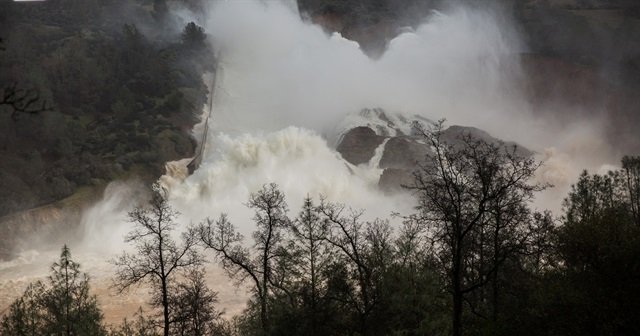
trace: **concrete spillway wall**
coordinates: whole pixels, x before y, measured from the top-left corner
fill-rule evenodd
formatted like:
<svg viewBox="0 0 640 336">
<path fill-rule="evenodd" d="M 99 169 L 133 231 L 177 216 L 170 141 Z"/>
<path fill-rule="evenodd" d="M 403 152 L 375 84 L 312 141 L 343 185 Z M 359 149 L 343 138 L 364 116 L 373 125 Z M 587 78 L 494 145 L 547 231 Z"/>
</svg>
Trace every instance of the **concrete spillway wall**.
<svg viewBox="0 0 640 336">
<path fill-rule="evenodd" d="M 209 86 L 209 91 L 208 100 L 207 104 L 206 111 L 203 116 L 205 119 L 203 131 L 197 145 L 196 150 L 195 156 L 187 166 L 189 174 L 192 174 L 200 165 L 205 152 L 207 142 L 207 138 L 209 129 L 209 124 L 213 111 L 214 98 L 216 94 L 216 79 L 218 76 L 219 69 L 217 65 L 213 68 L 215 69 L 210 79 Z"/>
</svg>

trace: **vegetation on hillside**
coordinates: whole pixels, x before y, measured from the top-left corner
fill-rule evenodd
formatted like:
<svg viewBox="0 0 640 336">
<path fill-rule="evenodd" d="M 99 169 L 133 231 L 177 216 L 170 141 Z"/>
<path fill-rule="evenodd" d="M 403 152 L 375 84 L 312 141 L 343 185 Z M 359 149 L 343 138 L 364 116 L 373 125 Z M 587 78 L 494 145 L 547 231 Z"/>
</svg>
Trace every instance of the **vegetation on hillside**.
<svg viewBox="0 0 640 336">
<path fill-rule="evenodd" d="M 90 1 L 65 0 L 36 3 L 3 2 L 0 7 L 4 17 L 2 34 L 4 51 L 0 51 L 0 98 L 12 92 L 29 96 L 22 105 L 0 105 L 0 182 L 5 190 L 0 197 L 0 215 L 59 200 L 72 194 L 78 187 L 103 184 L 113 179 L 134 173 L 149 179 L 157 178 L 163 171 L 165 162 L 193 155 L 195 143 L 189 132 L 206 100 L 207 88 L 202 79 L 204 72 L 212 71 L 213 59 L 205 41 L 205 31 L 193 23 L 181 25 L 170 14 L 160 15 L 148 1 L 122 2 L 102 0 Z M 33 107 L 42 113 L 16 113 L 16 108 L 22 106 L 34 96 Z"/>
</svg>

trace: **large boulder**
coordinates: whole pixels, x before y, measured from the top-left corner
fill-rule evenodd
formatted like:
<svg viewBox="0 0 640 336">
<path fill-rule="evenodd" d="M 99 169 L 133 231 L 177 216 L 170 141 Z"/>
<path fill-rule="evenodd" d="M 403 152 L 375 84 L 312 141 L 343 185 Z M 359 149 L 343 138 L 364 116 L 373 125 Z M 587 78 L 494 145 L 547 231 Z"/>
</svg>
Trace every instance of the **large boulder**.
<svg viewBox="0 0 640 336">
<path fill-rule="evenodd" d="M 404 188 L 412 185 L 414 178 L 411 170 L 405 169 L 392 168 L 388 168 L 383 170 L 378 183 L 379 188 L 385 192 L 390 193 L 399 192 Z"/>
<path fill-rule="evenodd" d="M 423 137 L 412 132 L 412 125 L 417 122 L 428 125 L 433 123 L 429 120 L 419 116 L 406 117 L 396 113 L 391 113 L 379 108 L 365 109 L 346 117 L 346 125 L 339 139 L 337 150 L 345 160 L 354 165 L 367 164 L 373 164 L 373 168 L 382 169 L 378 184 L 381 189 L 387 192 L 396 192 L 413 183 L 413 173 L 421 162 L 425 161 L 432 152 L 430 145 L 426 143 Z M 462 145 L 466 138 L 473 140 L 479 140 L 495 144 L 502 144 L 509 148 L 515 146 L 518 156 L 532 156 L 533 152 L 512 142 L 504 142 L 477 128 L 454 125 L 443 130 L 441 140 L 454 147 Z M 382 145 L 382 154 L 376 151 Z M 375 155 L 380 161 L 372 161 Z"/>
<path fill-rule="evenodd" d="M 337 148 L 337 150 L 345 160 L 354 165 L 357 165 L 369 162 L 372 157 L 374 156 L 376 148 L 384 141 L 384 137 L 377 135 L 371 128 L 360 126 L 347 131 L 343 136 Z"/>
<path fill-rule="evenodd" d="M 408 170 L 413 170 L 416 166 L 417 163 L 425 159 L 431 152 L 428 146 L 427 146 L 416 137 L 403 136 L 401 137 L 392 137 L 386 143 L 382 157 L 379 163 L 379 168 L 385 169 L 390 168 Z"/>
</svg>

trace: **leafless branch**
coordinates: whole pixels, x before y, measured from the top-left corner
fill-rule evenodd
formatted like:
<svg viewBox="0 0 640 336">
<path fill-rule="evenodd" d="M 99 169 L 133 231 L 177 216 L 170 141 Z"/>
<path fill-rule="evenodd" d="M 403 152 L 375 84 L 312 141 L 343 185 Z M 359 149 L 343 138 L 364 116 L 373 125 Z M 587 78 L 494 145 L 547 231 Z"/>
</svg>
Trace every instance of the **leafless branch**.
<svg viewBox="0 0 640 336">
<path fill-rule="evenodd" d="M 3 88 L 0 95 L 0 106 L 8 106 L 11 110 L 11 117 L 13 120 L 17 120 L 20 114 L 35 114 L 43 112 L 51 111 L 54 109 L 47 100 L 41 98 L 39 90 L 33 88 L 27 89 L 18 87 L 18 83 L 12 83 Z"/>
</svg>

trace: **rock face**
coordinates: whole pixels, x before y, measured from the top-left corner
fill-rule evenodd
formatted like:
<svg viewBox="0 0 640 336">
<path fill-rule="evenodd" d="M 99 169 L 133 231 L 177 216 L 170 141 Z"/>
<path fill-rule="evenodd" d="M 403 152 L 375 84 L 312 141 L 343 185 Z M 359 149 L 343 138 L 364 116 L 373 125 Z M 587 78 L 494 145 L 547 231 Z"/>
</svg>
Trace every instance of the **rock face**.
<svg viewBox="0 0 640 336">
<path fill-rule="evenodd" d="M 412 132 L 412 125 L 417 122 L 427 125 L 431 123 L 428 119 L 418 116 L 407 117 L 377 109 L 364 109 L 357 113 L 346 118 L 346 125 L 352 125 L 350 129 L 345 130 L 340 139 L 337 150 L 345 160 L 354 165 L 367 164 L 376 164 L 370 161 L 374 158 L 377 147 L 383 145 L 382 154 L 376 168 L 382 169 L 378 184 L 381 189 L 387 192 L 396 192 L 411 184 L 413 180 L 413 171 L 432 154 L 432 150 L 422 137 Z M 519 155 L 524 156 L 534 155 L 531 151 L 512 142 L 503 142 L 484 131 L 476 128 L 453 125 L 443 131 L 442 140 L 452 146 L 461 145 L 463 137 L 469 137 L 491 143 L 501 143 L 508 147 L 515 146 Z"/>
<path fill-rule="evenodd" d="M 387 141 L 384 152 L 379 164 L 379 167 L 383 169 L 395 169 L 412 170 L 420 160 L 424 160 L 424 158 L 432 152 L 428 148 L 424 143 L 418 142 L 421 140 L 413 136 L 402 136 L 398 137 L 392 137 Z"/>
<path fill-rule="evenodd" d="M 383 191 L 388 192 L 397 192 L 403 189 L 403 187 L 412 185 L 413 180 L 413 176 L 411 171 L 404 169 L 391 168 L 383 169 L 378 185 Z"/>
<path fill-rule="evenodd" d="M 488 133 L 480 129 L 473 127 L 469 127 L 453 125 L 443 131 L 442 138 L 443 142 L 453 146 L 461 145 L 463 137 L 469 136 L 471 138 L 495 144 L 501 142 L 505 147 L 509 148 L 516 147 L 516 153 L 521 156 L 532 156 L 534 153 L 526 148 L 521 146 L 514 142 L 508 141 L 503 141 L 492 136 Z"/>
<path fill-rule="evenodd" d="M 377 135 L 371 128 L 360 126 L 352 129 L 345 134 L 339 144 L 337 149 L 342 155 L 345 160 L 355 165 L 366 163 L 374 156 L 375 149 L 384 141 L 384 137 Z"/>
</svg>

